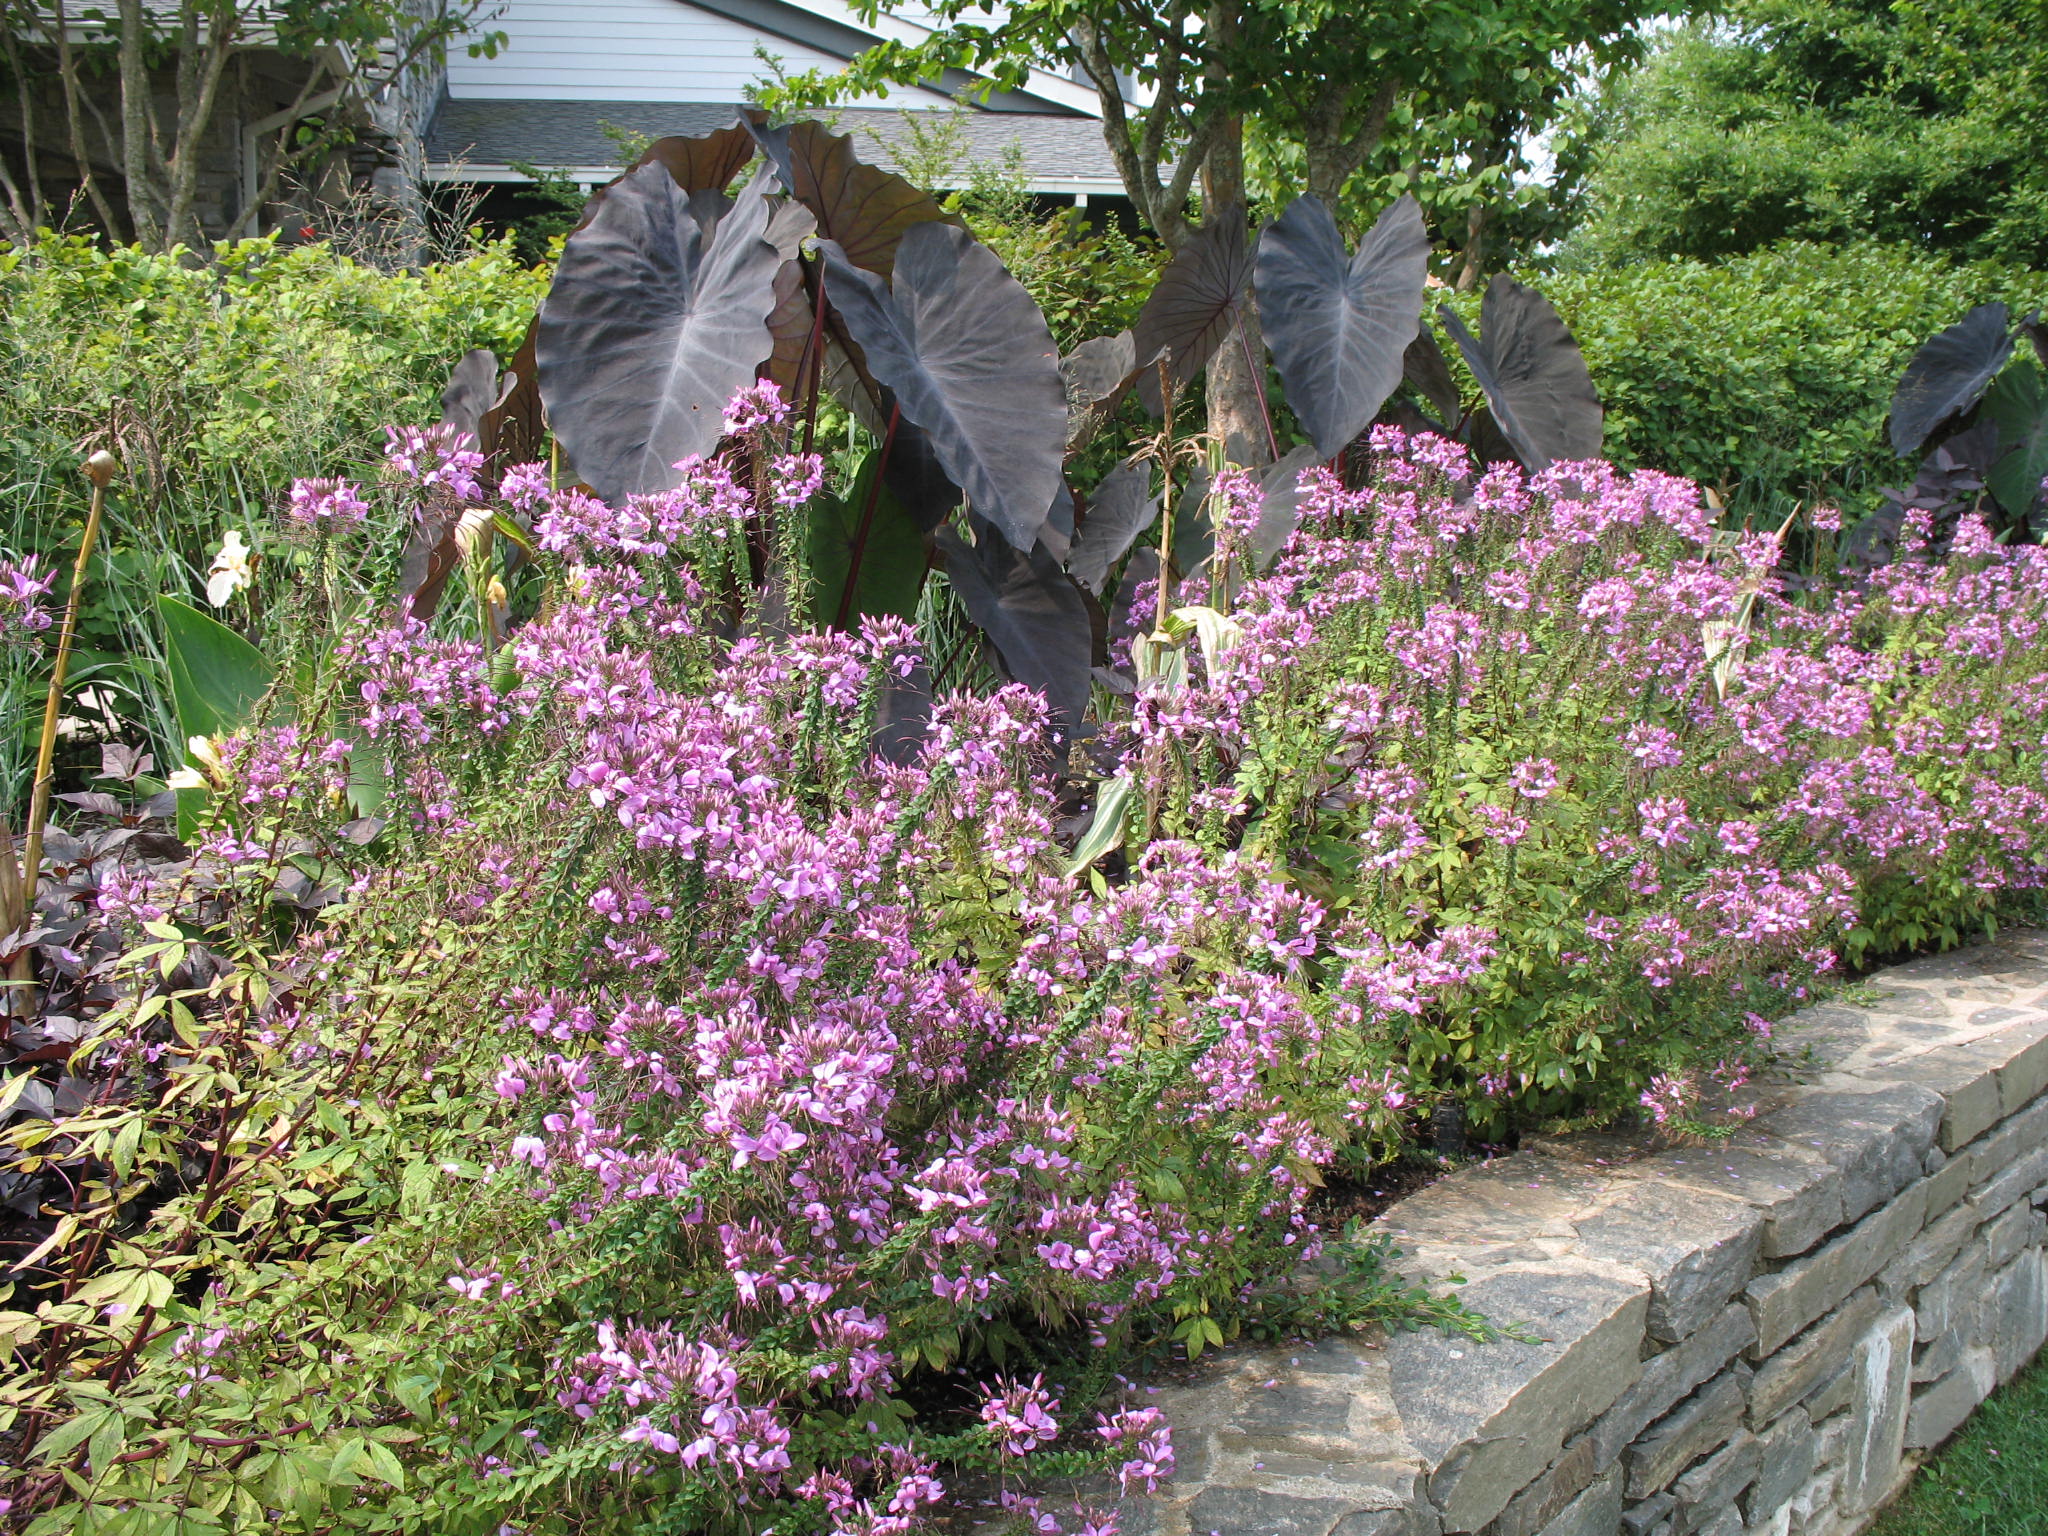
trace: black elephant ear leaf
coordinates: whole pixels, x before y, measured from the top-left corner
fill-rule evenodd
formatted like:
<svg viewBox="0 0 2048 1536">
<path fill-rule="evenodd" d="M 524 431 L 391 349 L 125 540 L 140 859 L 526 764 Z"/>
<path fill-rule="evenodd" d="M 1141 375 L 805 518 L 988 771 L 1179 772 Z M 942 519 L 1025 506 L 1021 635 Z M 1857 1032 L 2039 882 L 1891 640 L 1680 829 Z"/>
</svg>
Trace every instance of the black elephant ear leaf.
<svg viewBox="0 0 2048 1536">
<path fill-rule="evenodd" d="M 1077 508 L 1071 488 L 1062 478 L 1039 534 L 1040 543 L 1050 552 L 1055 560 L 1064 566 L 1070 557 L 1077 521 Z"/>
<path fill-rule="evenodd" d="M 1137 372 L 1135 340 L 1131 331 L 1125 330 L 1113 336 L 1097 337 L 1081 343 L 1061 360 L 1060 366 L 1070 397 L 1078 406 L 1094 406 L 1110 399 L 1127 388 Z"/>
<path fill-rule="evenodd" d="M 1404 353 L 1417 335 L 1430 245 L 1418 203 L 1406 194 L 1383 212 L 1354 254 L 1347 251 L 1333 216 L 1317 197 L 1301 196 L 1261 235 L 1255 274 L 1261 321 L 1291 407 L 1325 459 L 1334 459 L 1364 429 L 1402 380 Z"/>
<path fill-rule="evenodd" d="M 501 402 L 497 358 L 488 349 L 472 349 L 459 360 L 441 394 L 442 424 L 480 440 L 483 416 Z"/>
<path fill-rule="evenodd" d="M 1426 321 L 1420 321 L 1416 336 L 1403 355 L 1403 371 L 1405 380 L 1436 411 L 1446 430 L 1454 428 L 1464 413 L 1462 396 L 1448 362 L 1433 330 Z"/>
<path fill-rule="evenodd" d="M 1557 461 L 1598 458 L 1602 447 L 1602 409 L 1580 349 L 1554 308 L 1540 293 L 1502 274 L 1490 281 L 1481 309 L 1481 338 L 1475 339 L 1448 305 L 1439 307 L 1439 316 L 1488 399 L 1496 425 L 1530 471 L 1542 470 Z"/>
<path fill-rule="evenodd" d="M 874 379 L 891 393 L 901 416 L 928 434 L 936 459 L 976 512 L 990 519 L 1019 551 L 1033 548 L 1063 482 L 1061 460 L 1067 425 L 1066 398 L 1049 329 L 1034 300 L 988 248 L 957 226 L 930 222 L 913 226 L 901 239 L 891 288 L 853 262 L 834 240 L 820 240 L 829 297 Z"/>
<path fill-rule="evenodd" d="M 567 241 L 537 331 L 538 382 L 553 430 L 576 473 L 606 500 L 667 489 L 679 483 L 676 461 L 712 450 L 721 434 L 724 406 L 772 352 L 768 318 L 776 303 L 775 280 L 783 259 L 764 237 L 771 211 L 759 180 L 730 205 L 717 192 L 684 193 L 659 164 L 650 163 L 617 182 L 588 226 Z"/>
<path fill-rule="evenodd" d="M 836 242 L 851 262 L 886 280 L 891 276 L 898 245 L 906 231 L 923 222 L 960 223 L 925 192 L 901 176 L 858 159 L 850 136 L 834 134 L 818 122 L 802 121 L 780 129 L 748 125 L 760 151 L 788 192 L 815 216 L 817 235 Z"/>
<path fill-rule="evenodd" d="M 914 423 L 899 419 L 883 471 L 883 482 L 924 534 L 935 531 L 962 502 L 962 493 L 946 474 L 928 435 Z"/>
<path fill-rule="evenodd" d="M 1215 209 L 1168 263 L 1132 328 L 1137 358 L 1155 359 L 1163 352 L 1169 355 L 1169 374 L 1176 388 L 1183 388 L 1203 368 L 1234 326 L 1253 271 L 1247 248 L 1245 214 L 1240 204 L 1226 204 Z M 1156 367 L 1143 369 L 1136 384 L 1140 400 L 1152 415 L 1162 415 L 1163 407 Z"/>
<path fill-rule="evenodd" d="M 1095 488 L 1083 523 L 1068 558 L 1068 571 L 1082 587 L 1100 597 L 1107 585 L 1110 572 L 1135 541 L 1158 518 L 1161 502 L 1153 487 L 1152 462 L 1142 459 L 1127 459 L 1111 470 Z"/>
<path fill-rule="evenodd" d="M 1300 475 L 1324 458 L 1319 447 L 1305 445 L 1296 448 L 1260 473 L 1261 515 L 1251 540 L 1255 557 L 1261 570 L 1268 565 L 1286 545 L 1299 523 Z"/>
<path fill-rule="evenodd" d="M 1942 425 L 1975 407 L 2013 350 L 2009 309 L 2002 303 L 1993 302 L 1973 308 L 1964 319 L 1942 330 L 1920 347 L 1903 373 L 1891 404 L 1889 439 L 1896 454 L 1915 453 L 1933 437 Z"/>
<path fill-rule="evenodd" d="M 632 169 L 650 163 L 660 163 L 684 192 L 705 190 L 723 192 L 757 152 L 754 138 L 745 125 L 736 123 L 702 136 L 672 136 L 655 139 L 642 153 Z"/>
<path fill-rule="evenodd" d="M 950 583 L 970 618 L 989 638 L 1010 678 L 1046 695 L 1057 735 L 1070 736 L 1080 723 L 1089 699 L 1093 628 L 1085 596 L 1041 544 L 1021 552 L 982 524 L 978 541 L 971 545 L 950 526 L 936 535 Z"/>
<path fill-rule="evenodd" d="M 1069 410 L 1068 451 L 1072 455 L 1087 444 L 1108 420 L 1128 390 L 1156 357 L 1139 357 L 1133 333 L 1127 330 L 1113 336 L 1092 338 L 1061 359 L 1060 369 L 1068 391 Z"/>
</svg>

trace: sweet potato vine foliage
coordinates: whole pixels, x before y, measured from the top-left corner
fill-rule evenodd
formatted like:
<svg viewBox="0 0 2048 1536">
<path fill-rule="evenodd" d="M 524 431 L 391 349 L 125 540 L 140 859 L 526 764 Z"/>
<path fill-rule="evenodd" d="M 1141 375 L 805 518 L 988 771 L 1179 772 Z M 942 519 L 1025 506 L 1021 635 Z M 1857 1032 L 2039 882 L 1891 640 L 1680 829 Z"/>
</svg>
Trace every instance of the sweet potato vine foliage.
<svg viewBox="0 0 2048 1536">
<path fill-rule="evenodd" d="M 549 596 L 502 647 L 341 620 L 282 719 L 212 744 L 193 859 L 168 871 L 108 871 L 74 950 L 102 956 L 111 1002 L 72 1064 L 89 1105 L 8 1131 L 18 1167 L 62 1171 L 75 1221 L 14 1286 L 11 1498 L 38 1530 L 914 1532 L 929 1525 L 957 1472 L 1107 1469 L 1105 1504 L 1171 1471 L 1171 1432 L 1110 1374 L 1144 1346 L 1205 1347 L 1252 1321 L 1346 1321 L 1341 1295 L 1287 1311 L 1274 1284 L 1325 1244 L 1307 1209 L 1321 1167 L 1390 1150 L 1414 1108 L 1455 1096 L 1484 1124 L 1640 1112 L 1682 1120 L 1768 1052 L 1769 1020 L 1849 953 L 1957 936 L 2042 879 L 2045 558 L 1964 520 L 1941 552 L 1909 521 L 1898 561 L 1852 584 L 1788 583 L 1779 537 L 1717 535 L 1689 483 L 1587 463 L 1476 472 L 1460 446 L 1379 429 L 1362 489 L 1306 471 L 1297 533 L 1259 569 L 1260 485 L 1226 470 L 1209 493 L 1218 555 L 1169 594 L 1167 622 L 1110 637 L 1136 692 L 1057 750 L 1043 699 L 1019 687 L 937 699 L 922 734 L 878 733 L 927 673 L 911 624 L 868 617 L 856 633 L 782 625 L 746 577 L 755 509 L 803 504 L 820 486 L 764 388 L 737 408 L 745 461 L 687 461 L 678 487 L 609 508 L 522 465 L 487 491 L 459 443 L 414 434 L 394 442 L 395 480 L 529 525 Z M 338 559 L 362 533 L 355 488 L 322 483 L 294 503 Z M 1057 821 L 1056 770 L 1099 774 L 1082 858 Z M 331 887 L 320 918 L 277 936 L 274 893 L 287 873 Z M 1030 1509 L 1040 1529 L 1114 1531 L 1114 1510 Z M 373 766 L 386 798 L 374 826 L 340 808 Z"/>
</svg>

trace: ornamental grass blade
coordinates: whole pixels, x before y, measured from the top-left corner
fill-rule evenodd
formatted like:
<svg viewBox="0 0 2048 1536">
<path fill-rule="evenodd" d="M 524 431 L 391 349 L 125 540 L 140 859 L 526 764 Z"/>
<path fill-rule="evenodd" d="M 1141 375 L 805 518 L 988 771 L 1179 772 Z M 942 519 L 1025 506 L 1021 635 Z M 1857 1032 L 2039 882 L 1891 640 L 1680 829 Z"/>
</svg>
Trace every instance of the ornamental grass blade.
<svg viewBox="0 0 2048 1536">
<path fill-rule="evenodd" d="M 937 461 L 977 512 L 991 520 L 1017 550 L 1032 550 L 1061 486 L 1067 415 L 1056 350 L 1039 306 L 992 252 L 958 226 L 928 222 L 910 228 L 897 253 L 892 286 L 857 265 L 833 239 L 820 240 L 829 296 L 873 378 L 890 391 L 904 418 L 928 433 Z"/>
<path fill-rule="evenodd" d="M 1891 407 L 1888 435 L 1895 454 L 1913 454 L 1926 444 L 1945 423 L 1968 412 L 1981 399 L 1992 380 L 2011 355 L 2014 343 L 2007 306 L 1996 301 L 1973 308 L 1963 320 L 1942 330 L 1920 347 L 1901 376 Z"/>
<path fill-rule="evenodd" d="M 677 460 L 710 453 L 721 435 L 724 406 L 736 391 L 749 384 L 773 347 L 767 320 L 776 303 L 774 283 L 783 258 L 765 237 L 771 210 L 759 179 L 731 203 L 715 192 L 684 193 L 662 166 L 651 162 L 616 182 L 588 225 L 568 240 L 540 318 L 537 339 L 539 385 L 553 431 L 577 474 L 607 502 L 678 485 Z"/>
<path fill-rule="evenodd" d="M 1125 556 L 1139 535 L 1151 526 L 1160 513 L 1161 499 L 1153 487 L 1151 460 L 1133 458 L 1122 461 L 1097 485 L 1067 563 L 1069 574 L 1088 591 L 1100 597 L 1106 588 L 1110 570 Z"/>
<path fill-rule="evenodd" d="M 1481 336 L 1476 339 L 1447 304 L 1437 312 L 1489 401 L 1497 425 L 1528 470 L 1539 471 L 1560 460 L 1594 459 L 1601 454 L 1603 411 L 1581 351 L 1562 319 L 1542 294 L 1502 274 L 1492 278 L 1481 305 Z"/>
<path fill-rule="evenodd" d="M 925 222 L 960 223 L 929 195 L 901 176 L 859 160 L 849 135 L 837 135 L 814 121 L 802 121 L 781 129 L 748 125 L 757 146 L 789 193 L 815 216 L 818 237 L 836 242 L 850 262 L 886 280 L 891 277 L 899 244 L 909 230 Z"/>
<path fill-rule="evenodd" d="M 1324 459 L 1334 459 L 1363 431 L 1402 379 L 1404 354 L 1418 333 L 1429 244 L 1418 202 L 1405 194 L 1382 213 L 1354 253 L 1348 252 L 1335 220 L 1318 197 L 1304 195 L 1261 234 L 1255 268 L 1260 320 L 1291 407 Z"/>
<path fill-rule="evenodd" d="M 941 529 L 935 537 L 951 584 L 971 620 L 989 637 L 1008 677 L 1044 694 L 1053 717 L 1055 734 L 1070 736 L 1081 721 L 1090 696 L 1092 626 L 1084 595 L 1042 545 L 1034 545 L 1028 554 L 1013 547 L 984 523 L 979 525 L 979 541 L 970 546 L 952 527 Z"/>
<path fill-rule="evenodd" d="M 1095 810 L 1088 827 L 1076 844 L 1066 866 L 1066 873 L 1071 876 L 1083 875 L 1095 862 L 1124 843 L 1129 815 L 1134 806 L 1136 783 L 1133 775 L 1125 772 L 1096 785 Z"/>
<path fill-rule="evenodd" d="M 1137 357 L 1156 358 L 1163 352 L 1169 355 L 1168 371 L 1176 389 L 1184 388 L 1205 365 L 1233 328 L 1253 273 L 1247 248 L 1245 214 L 1240 204 L 1218 206 L 1167 265 L 1132 328 Z M 1154 417 L 1164 414 L 1157 369 L 1147 368 L 1137 381 L 1138 398 Z"/>
</svg>

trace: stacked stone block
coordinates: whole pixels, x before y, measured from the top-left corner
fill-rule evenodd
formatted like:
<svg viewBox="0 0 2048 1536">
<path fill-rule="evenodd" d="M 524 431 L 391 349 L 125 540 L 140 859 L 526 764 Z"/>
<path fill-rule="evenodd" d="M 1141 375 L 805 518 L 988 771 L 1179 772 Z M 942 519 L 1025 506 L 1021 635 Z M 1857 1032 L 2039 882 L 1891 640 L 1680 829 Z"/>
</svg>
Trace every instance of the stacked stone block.
<svg viewBox="0 0 2048 1536">
<path fill-rule="evenodd" d="M 1381 1220 L 1418 1276 L 1435 1283 L 1462 1274 L 1469 1305 L 1535 1340 L 1477 1344 L 1432 1331 L 1227 1353 L 1197 1378 L 1155 1397 L 1175 1424 L 1181 1469 L 1171 1486 L 1118 1506 L 1124 1536 L 1854 1536 L 1986 1395 L 2033 1357 L 2048 1336 L 2048 934 L 2025 931 L 1972 950 L 1894 968 L 1842 1001 L 1806 1010 L 1779 1028 L 1788 1070 L 1764 1095 L 1757 1117 L 1725 1143 L 1671 1149 L 1628 1138 L 1576 1137 L 1461 1170 L 1395 1207 Z"/>
</svg>

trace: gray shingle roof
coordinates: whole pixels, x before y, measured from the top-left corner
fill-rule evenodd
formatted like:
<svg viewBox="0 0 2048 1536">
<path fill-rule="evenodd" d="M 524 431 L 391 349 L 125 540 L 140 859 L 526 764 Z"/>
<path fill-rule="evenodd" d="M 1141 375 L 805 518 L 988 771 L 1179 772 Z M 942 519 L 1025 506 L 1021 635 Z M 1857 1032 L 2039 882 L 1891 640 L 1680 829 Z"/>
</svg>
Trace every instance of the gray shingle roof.
<svg viewBox="0 0 2048 1536">
<path fill-rule="evenodd" d="M 621 151 L 599 124 L 653 137 L 704 134 L 734 121 L 738 104 L 444 99 L 427 134 L 427 159 L 433 166 L 499 167 L 518 160 L 544 167 L 597 167 L 617 164 Z M 1104 192 L 1123 190 L 1098 120 L 1081 116 L 968 110 L 954 114 L 968 161 L 999 161 L 1013 143 L 1021 150 L 1023 171 L 1034 182 L 1096 182 Z M 853 134 L 860 155 L 895 169 L 889 147 L 908 137 L 904 111 L 849 107 L 831 115 L 839 131 Z M 929 122 L 936 114 L 916 113 Z"/>
</svg>

